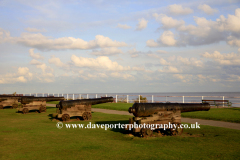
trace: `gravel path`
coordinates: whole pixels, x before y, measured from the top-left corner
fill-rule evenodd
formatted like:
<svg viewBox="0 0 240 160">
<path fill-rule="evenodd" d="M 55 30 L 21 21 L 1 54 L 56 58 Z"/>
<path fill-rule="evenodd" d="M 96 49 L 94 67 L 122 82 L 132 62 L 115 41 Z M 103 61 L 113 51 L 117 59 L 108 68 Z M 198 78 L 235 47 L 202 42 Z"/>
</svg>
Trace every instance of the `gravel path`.
<svg viewBox="0 0 240 160">
<path fill-rule="evenodd" d="M 189 123 L 193 123 L 191 124 L 198 122 L 198 124 L 205 125 L 213 126 L 217 127 L 221 127 L 233 129 L 240 130 L 240 123 L 235 123 L 219 121 L 211 120 L 198 119 L 188 118 L 183 118 L 182 116 L 182 122 Z M 126 111 L 122 111 L 112 110 L 96 108 L 92 108 L 92 111 L 95 112 L 100 112 L 110 114 L 127 115 L 132 116 L 134 116 Z M 55 104 L 47 104 L 47 106 L 55 107 L 57 105 Z"/>
</svg>

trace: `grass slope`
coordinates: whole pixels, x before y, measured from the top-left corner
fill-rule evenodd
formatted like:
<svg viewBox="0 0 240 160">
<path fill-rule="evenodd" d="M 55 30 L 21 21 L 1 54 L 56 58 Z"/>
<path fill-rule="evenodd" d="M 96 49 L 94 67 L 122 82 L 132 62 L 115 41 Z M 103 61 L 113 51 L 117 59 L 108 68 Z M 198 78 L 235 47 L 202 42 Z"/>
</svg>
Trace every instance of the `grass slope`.
<svg viewBox="0 0 240 160">
<path fill-rule="evenodd" d="M 239 148 L 240 138 L 240 131 L 236 130 L 206 126 L 201 126 L 201 129 L 185 129 L 182 136 L 173 137 L 169 136 L 163 137 L 142 138 L 136 137 L 130 137 L 124 130 L 118 129 L 109 129 L 106 131 L 103 129 L 70 129 L 64 128 L 60 129 L 56 128 L 56 121 L 51 121 L 47 115 L 55 112 L 55 108 L 49 107 L 46 113 L 34 113 L 34 112 L 24 115 L 20 113 L 15 113 L 15 110 L 9 109 L 0 110 L 0 159 L 72 159 L 158 159 L 238 159 L 240 156 Z M 93 118 L 90 122 L 101 124 L 127 123 L 129 116 L 98 113 L 93 113 Z M 90 121 L 75 121 L 67 123 L 77 124 L 81 123 L 87 125 Z M 193 134 L 190 136 L 186 133 Z"/>
</svg>

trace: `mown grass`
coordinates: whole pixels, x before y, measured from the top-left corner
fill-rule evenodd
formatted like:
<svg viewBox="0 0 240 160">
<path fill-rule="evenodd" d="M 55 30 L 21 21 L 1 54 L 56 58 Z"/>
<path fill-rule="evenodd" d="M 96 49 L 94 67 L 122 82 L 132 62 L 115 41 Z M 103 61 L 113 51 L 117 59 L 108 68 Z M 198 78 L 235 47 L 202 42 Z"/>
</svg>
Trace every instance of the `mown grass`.
<svg viewBox="0 0 240 160">
<path fill-rule="evenodd" d="M 230 122 L 240 123 L 240 108 L 212 108 L 208 111 L 204 111 L 190 112 L 181 113 L 182 117 L 197 118 L 203 119 L 216 120 Z M 128 111 L 129 107 L 130 107 L 134 104 L 130 103 L 103 103 L 105 104 L 101 104 L 93 105 L 92 108 L 99 108 L 117 110 L 124 111 Z"/>
<path fill-rule="evenodd" d="M 185 129 L 183 135 L 174 137 L 169 136 L 163 137 L 153 137 L 149 138 L 131 137 L 122 129 L 109 129 L 106 131 L 103 129 L 70 129 L 64 128 L 60 129 L 56 128 L 56 121 L 51 121 L 48 116 L 50 114 L 55 112 L 55 108 L 49 107 L 46 113 L 34 113 L 34 112 L 24 115 L 20 113 L 15 113 L 15 110 L 10 109 L 0 110 L 0 159 L 85 159 L 168 159 L 239 159 L 240 155 L 239 149 L 240 137 L 240 131 L 231 129 L 206 126 L 201 126 L 201 129 Z M 100 113 L 93 113 L 93 117 L 91 123 L 103 124 L 128 123 L 128 118 L 131 116 L 106 114 Z M 81 123 L 87 125 L 90 121 L 74 121 L 69 123 L 76 124 Z"/>
<path fill-rule="evenodd" d="M 104 109 L 117 110 L 124 111 L 128 111 L 129 107 L 132 107 L 133 103 L 101 103 L 103 104 L 92 105 L 92 108 L 100 108 Z"/>
<path fill-rule="evenodd" d="M 51 101 L 49 102 L 45 102 L 48 104 L 59 104 L 59 101 Z"/>
<path fill-rule="evenodd" d="M 182 117 L 198 118 L 202 119 L 206 119 L 215 120 L 231 122 L 240 123 L 240 108 L 212 108 L 208 111 L 190 112 L 181 113 Z"/>
</svg>

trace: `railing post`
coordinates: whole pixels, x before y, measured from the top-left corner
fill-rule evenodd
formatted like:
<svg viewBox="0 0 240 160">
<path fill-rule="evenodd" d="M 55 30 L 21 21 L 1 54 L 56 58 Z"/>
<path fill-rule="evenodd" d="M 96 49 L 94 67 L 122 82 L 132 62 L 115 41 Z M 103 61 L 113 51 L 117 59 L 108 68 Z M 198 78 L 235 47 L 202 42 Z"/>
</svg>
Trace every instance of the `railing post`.
<svg viewBox="0 0 240 160">
<path fill-rule="evenodd" d="M 139 104 L 140 102 L 140 94 L 139 96 Z"/>
<path fill-rule="evenodd" d="M 53 96 L 54 98 L 54 94 L 53 92 Z"/>
<path fill-rule="evenodd" d="M 49 94 L 48 92 L 48 96 L 49 98 Z"/>
<path fill-rule="evenodd" d="M 117 94 L 116 96 L 116 104 L 117 102 Z"/>
<path fill-rule="evenodd" d="M 167 95 L 166 97 L 166 103 L 167 101 Z"/>
<path fill-rule="evenodd" d="M 44 98 L 44 93 L 42 95 Z"/>
<path fill-rule="evenodd" d="M 183 104 L 184 102 L 184 95 L 183 97 Z"/>
<path fill-rule="evenodd" d="M 30 95 L 31 97 L 31 92 Z"/>
<path fill-rule="evenodd" d="M 37 94 L 36 92 L 36 96 L 37 98 Z"/>
<path fill-rule="evenodd" d="M 79 94 L 80 98 L 81 100 L 81 94 Z"/>
<path fill-rule="evenodd" d="M 88 98 L 88 93 L 87 95 L 87 100 Z"/>
<path fill-rule="evenodd" d="M 127 104 L 128 102 L 128 94 L 127 96 Z"/>
<path fill-rule="evenodd" d="M 74 93 L 73 95 L 73 101 L 74 99 Z"/>
<path fill-rule="evenodd" d="M 96 97 L 97 99 L 97 95 L 96 93 Z"/>
<path fill-rule="evenodd" d="M 152 97 L 152 104 L 154 102 L 153 98 L 153 94 Z"/>
<path fill-rule="evenodd" d="M 59 98 L 59 94 L 58 92 L 58 96 Z"/>
<path fill-rule="evenodd" d="M 107 98 L 107 93 L 106 96 Z"/>
<path fill-rule="evenodd" d="M 67 101 L 68 99 L 68 93 L 67 95 Z"/>
<path fill-rule="evenodd" d="M 224 106 L 224 95 L 223 97 L 223 108 Z"/>
</svg>

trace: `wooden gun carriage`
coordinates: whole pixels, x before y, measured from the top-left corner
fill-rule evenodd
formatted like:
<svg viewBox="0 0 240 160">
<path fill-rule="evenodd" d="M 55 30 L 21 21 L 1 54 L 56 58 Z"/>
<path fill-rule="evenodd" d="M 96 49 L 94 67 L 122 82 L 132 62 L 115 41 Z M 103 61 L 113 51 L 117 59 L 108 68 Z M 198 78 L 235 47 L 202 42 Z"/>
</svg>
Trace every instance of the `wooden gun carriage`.
<svg viewBox="0 0 240 160">
<path fill-rule="evenodd" d="M 51 101 L 59 101 L 64 100 L 64 97 L 22 97 L 21 100 L 21 107 L 17 109 L 19 113 L 20 112 L 23 112 L 21 113 L 25 114 L 32 110 L 37 110 L 39 113 L 47 111 L 46 110 L 46 102 Z"/>
<path fill-rule="evenodd" d="M 71 118 L 69 117 L 79 117 L 84 120 L 90 120 L 92 117 L 91 110 L 91 106 L 97 104 L 111 102 L 113 102 L 113 97 L 102 97 L 102 98 L 84 99 L 78 100 L 60 101 L 56 106 L 57 109 L 56 114 L 52 114 L 54 115 L 52 116 L 64 120 L 62 121 L 67 121 Z"/>
<path fill-rule="evenodd" d="M 129 109 L 129 113 L 133 113 L 134 117 L 129 119 L 129 124 L 136 124 L 141 126 L 146 125 L 151 125 L 154 130 L 157 130 L 163 134 L 177 135 L 182 133 L 183 129 L 180 127 L 181 123 L 181 112 L 203 111 L 207 111 L 210 109 L 210 105 L 207 103 L 154 103 L 136 103 L 131 107 Z M 154 131 L 150 128 L 145 128 L 141 127 L 135 128 L 134 127 L 130 129 L 134 134 L 139 133 L 142 137 L 152 136 L 153 132 Z M 176 128 L 168 128 L 165 130 L 159 127 L 164 125 L 165 124 L 175 124 Z M 128 126 L 124 129 L 129 130 L 129 126 Z"/>
</svg>

